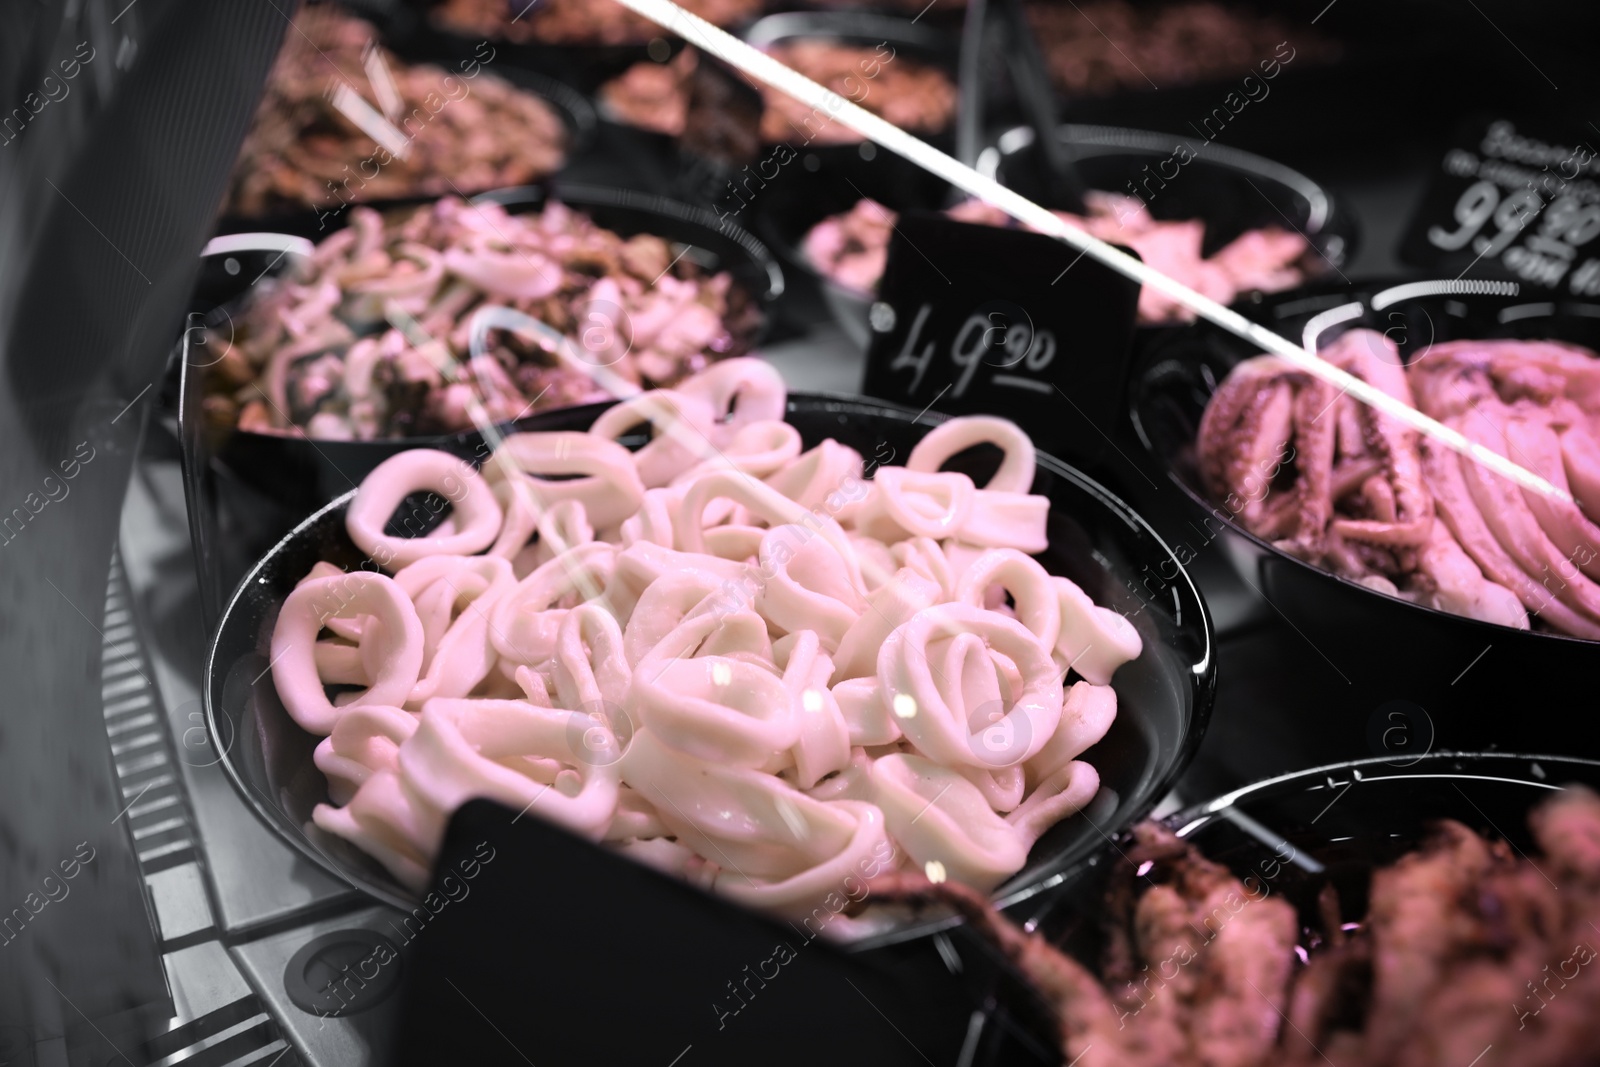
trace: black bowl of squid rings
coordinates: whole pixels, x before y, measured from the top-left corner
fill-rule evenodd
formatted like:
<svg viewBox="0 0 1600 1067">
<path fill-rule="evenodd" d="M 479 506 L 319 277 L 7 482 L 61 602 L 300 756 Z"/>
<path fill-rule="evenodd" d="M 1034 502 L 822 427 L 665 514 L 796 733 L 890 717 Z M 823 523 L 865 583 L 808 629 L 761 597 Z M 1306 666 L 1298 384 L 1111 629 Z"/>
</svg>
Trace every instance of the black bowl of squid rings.
<svg viewBox="0 0 1600 1067">
<path fill-rule="evenodd" d="M 1130 593 L 1125 579 L 1147 565 L 1172 570 L 1172 553 L 1138 515 L 1096 483 L 1065 464 L 1038 454 L 1031 491 L 1048 499 L 1048 548 L 1036 557 L 1048 573 L 1075 581 L 1095 602 L 1125 616 L 1142 641 L 1142 653 L 1117 669 L 1111 683 L 1118 710 L 1109 730 L 1084 756 L 1099 772 L 1099 789 L 1087 807 L 1042 832 L 1021 870 L 997 888 L 995 899 L 1005 906 L 1028 899 L 1058 883 L 1069 870 L 1101 845 L 1106 834 L 1126 826 L 1155 806 L 1196 750 L 1208 721 L 1216 681 L 1212 634 L 1204 603 L 1180 566 L 1170 594 L 1161 603 L 1143 603 Z M 307 518 L 260 559 L 238 585 L 223 613 L 208 654 L 204 686 L 208 722 L 223 735 L 237 738 L 224 763 L 238 792 L 266 824 L 315 863 L 382 901 L 408 908 L 415 892 L 354 844 L 315 825 L 312 811 L 330 800 L 330 784 L 312 758 L 320 739 L 290 718 L 269 670 L 276 618 L 290 593 L 316 563 L 356 569 L 370 560 L 353 542 L 345 524 L 354 490 Z M 914 445 L 945 418 L 867 399 L 790 393 L 784 418 L 808 449 L 830 438 L 885 463 L 909 454 Z M 613 406 L 604 403 L 540 413 L 517 422 L 518 431 L 584 431 Z M 984 485 L 998 469 L 999 449 L 981 444 L 952 457 L 945 465 Z M 927 931 L 909 924 L 866 943 L 885 944 Z M 649 430 L 642 426 L 616 440 L 628 448 L 644 447 Z"/>
<path fill-rule="evenodd" d="M 1527 502 L 1508 494 L 1497 508 L 1438 515 L 1439 534 L 1459 537 L 1471 556 L 1431 541 L 1374 551 L 1358 546 L 1341 574 L 1314 557 L 1288 533 L 1272 537 L 1263 515 L 1294 524 L 1304 472 L 1322 470 L 1315 441 L 1319 412 L 1339 391 L 1277 416 L 1290 431 L 1258 457 L 1260 467 L 1231 493 L 1208 481 L 1198 440 L 1207 406 L 1231 371 L 1256 351 L 1230 334 L 1204 324 L 1172 336 L 1143 355 L 1130 376 L 1129 416 L 1158 490 L 1134 493 L 1141 507 L 1171 540 L 1180 560 L 1218 551 L 1267 604 L 1266 615 L 1285 619 L 1307 643 L 1306 660 L 1330 666 L 1351 689 L 1351 708 L 1394 699 L 1424 710 L 1441 746 L 1600 752 L 1591 740 L 1571 729 L 1567 693 L 1600 657 L 1589 620 L 1586 567 L 1595 559 L 1569 510 L 1569 547 L 1555 548 L 1548 572 L 1506 579 L 1516 592 L 1494 592 L 1489 567 L 1505 563 L 1472 512 L 1496 525 Z M 1600 304 L 1531 295 L 1506 282 L 1396 282 L 1349 287 L 1330 283 L 1259 299 L 1245 311 L 1287 338 L 1318 335 L 1323 351 L 1401 389 L 1432 390 L 1422 408 L 1476 440 L 1515 409 L 1543 418 L 1548 404 L 1567 404 L 1546 378 L 1559 362 L 1572 382 L 1586 381 L 1593 353 L 1557 345 L 1600 351 Z M 1378 423 L 1354 400 L 1343 396 L 1327 408 L 1327 422 L 1337 422 L 1330 488 L 1336 500 L 1368 501 L 1365 482 L 1352 491 L 1349 480 L 1377 475 L 1397 496 L 1371 485 L 1373 503 L 1342 513 L 1351 540 L 1434 532 L 1421 505 L 1458 465 L 1471 493 L 1523 492 L 1453 452 L 1424 441 L 1420 475 L 1414 458 L 1396 474 L 1374 447 L 1373 471 L 1347 465 L 1364 433 L 1378 442 Z M 1218 417 L 1216 456 L 1234 456 L 1256 417 L 1241 409 L 1237 428 Z M 1553 343 L 1479 358 L 1467 341 Z M 1507 445 L 1503 434 L 1498 449 L 1526 467 L 1534 462 L 1533 445 Z M 1399 565 L 1403 573 L 1364 575 L 1354 569 L 1362 561 L 1375 568 Z M 1161 577 L 1144 577 L 1146 595 L 1160 595 Z M 1361 515 L 1399 522 L 1362 526 Z M 1552 472 L 1567 481 L 1559 456 Z M 1268 410 L 1261 392 L 1256 413 Z M 1476 525 L 1462 533 L 1458 520 Z"/>
<path fill-rule="evenodd" d="M 1455 1046 L 1471 1043 L 1468 1060 L 1494 1045 L 1484 1064 L 1531 1063 L 1538 1044 L 1547 1064 L 1554 1049 L 1547 1027 L 1562 1010 L 1570 1041 L 1577 990 L 1566 988 L 1592 960 L 1597 941 L 1578 910 L 1575 937 L 1562 939 L 1559 921 L 1533 931 L 1509 918 L 1522 892 L 1491 872 L 1477 893 L 1474 860 L 1487 843 L 1490 871 L 1505 880 L 1519 862 L 1535 897 L 1571 892 L 1570 873 L 1582 868 L 1582 836 L 1531 814 L 1570 786 L 1600 789 L 1600 762 L 1557 755 L 1445 752 L 1404 759 L 1373 758 L 1312 768 L 1254 783 L 1160 819 L 1161 832 L 1122 833 L 1046 902 L 1011 916 L 1110 985 L 1135 899 L 1151 891 L 1188 893 L 1180 868 L 1193 865 L 1161 840 L 1170 833 L 1235 881 L 1231 898 L 1220 892 L 1195 912 L 1197 933 L 1181 947 L 1145 944 L 1150 928 L 1132 935 L 1148 969 L 1131 968 L 1136 994 L 1123 997 L 1110 1017 L 1096 1021 L 1107 1045 L 1169 1025 L 1174 1010 L 1194 1017 L 1243 991 L 1247 1011 L 1276 996 L 1284 1015 L 1265 1012 L 1260 1035 L 1235 1030 L 1241 1048 L 1259 1040 L 1256 1057 L 1237 1055 L 1230 1063 L 1376 1063 L 1356 1042 L 1433 1042 L 1397 1062 L 1456 1063 Z M 1059 1025 L 1036 987 L 1002 967 L 974 1064 L 1060 1064 Z M 1425 879 L 1432 902 L 1406 918 L 1433 952 L 1446 945 L 1477 959 L 1471 967 L 1444 967 L 1430 986 L 1426 969 L 1402 971 L 1395 966 L 1407 947 L 1397 898 Z M 1227 967 L 1225 942 L 1243 939 L 1259 952 L 1276 941 L 1279 959 L 1259 963 L 1252 979 L 1262 990 L 1230 989 L 1211 968 Z M 1477 998 L 1471 1021 L 1446 1007 L 1453 997 Z M 1476 917 L 1479 907 L 1487 919 L 1446 929 L 1450 911 Z M 1593 822 L 1590 799 L 1574 813 Z M 1374 955 L 1394 960 L 1374 975 Z M 1287 976 L 1292 993 L 1272 987 Z M 1540 957 L 1529 966 L 1521 945 Z M 1192 1029 L 1198 1047 L 1208 1036 Z"/>
</svg>

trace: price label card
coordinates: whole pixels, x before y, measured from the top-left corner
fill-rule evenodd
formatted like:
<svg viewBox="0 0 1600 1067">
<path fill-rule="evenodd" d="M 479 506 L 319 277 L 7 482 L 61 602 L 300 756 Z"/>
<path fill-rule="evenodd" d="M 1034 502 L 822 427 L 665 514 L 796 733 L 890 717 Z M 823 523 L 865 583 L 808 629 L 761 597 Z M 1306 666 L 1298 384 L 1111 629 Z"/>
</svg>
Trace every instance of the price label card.
<svg viewBox="0 0 1600 1067">
<path fill-rule="evenodd" d="M 1010 418 L 1028 431 L 1040 449 L 1081 464 L 1106 461 L 1119 422 L 1139 286 L 1053 237 L 1020 230 L 958 222 L 934 213 L 910 213 L 901 218 L 892 237 L 878 298 L 871 310 L 872 334 L 862 391 L 867 395 L 953 414 L 990 413 Z"/>
<path fill-rule="evenodd" d="M 451 817 L 428 893 L 409 913 L 395 912 L 384 933 L 403 951 L 404 992 L 394 1067 L 434 1067 L 441 1064 L 536 1064 L 540 1067 L 615 1065 L 722 1067 L 781 1064 L 866 1063 L 888 1067 L 953 1063 L 964 1039 L 971 1003 L 965 985 L 944 966 L 931 941 L 847 954 L 830 940 L 844 910 L 871 898 L 866 865 L 842 866 L 839 884 L 821 889 L 815 911 L 781 920 L 753 913 L 541 820 L 540 815 L 475 798 Z M 355 975 L 384 965 L 382 959 L 348 968 Z M 841 1035 L 848 1034 L 849 1054 L 840 1057 Z"/>
<path fill-rule="evenodd" d="M 1399 256 L 1406 262 L 1449 276 L 1496 277 L 1513 279 L 1530 286 L 1583 297 L 1600 296 L 1600 158 L 1596 151 L 1600 133 L 1582 122 L 1559 125 L 1546 121 L 1537 125 L 1510 118 L 1486 118 L 1465 123 L 1437 166 L 1431 185 L 1402 242 Z"/>
</svg>

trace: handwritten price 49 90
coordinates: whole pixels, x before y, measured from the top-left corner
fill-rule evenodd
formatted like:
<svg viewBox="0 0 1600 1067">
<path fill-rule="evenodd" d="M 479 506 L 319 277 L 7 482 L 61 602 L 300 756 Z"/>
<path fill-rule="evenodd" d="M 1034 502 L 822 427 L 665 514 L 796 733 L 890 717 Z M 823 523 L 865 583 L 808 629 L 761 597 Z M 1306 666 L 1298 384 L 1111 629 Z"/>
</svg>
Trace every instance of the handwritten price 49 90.
<svg viewBox="0 0 1600 1067">
<path fill-rule="evenodd" d="M 964 397 L 981 363 L 1003 370 L 1043 371 L 1054 360 L 1058 345 L 1053 332 L 1047 329 L 1036 330 L 1023 312 L 1021 321 L 1012 321 L 1016 316 L 1008 311 L 979 309 L 968 316 L 954 336 L 947 354 L 960 373 L 950 388 L 951 400 Z M 934 354 L 935 346 L 931 340 L 918 348 L 918 343 L 932 310 L 932 305 L 922 304 L 905 339 L 889 370 L 911 369 L 914 374 L 907 393 L 915 393 Z M 1023 374 L 993 373 L 989 379 L 994 386 L 1023 389 L 1048 395 L 1052 390 L 1051 385 Z M 984 358 L 991 351 L 1001 358 L 993 363 Z"/>
</svg>

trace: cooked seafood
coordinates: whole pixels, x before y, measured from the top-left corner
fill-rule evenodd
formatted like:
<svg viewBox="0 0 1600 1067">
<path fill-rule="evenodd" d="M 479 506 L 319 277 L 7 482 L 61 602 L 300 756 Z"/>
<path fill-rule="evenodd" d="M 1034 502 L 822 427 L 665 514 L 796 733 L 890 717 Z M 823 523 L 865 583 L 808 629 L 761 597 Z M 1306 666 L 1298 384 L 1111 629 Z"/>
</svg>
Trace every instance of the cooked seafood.
<svg viewBox="0 0 1600 1067">
<path fill-rule="evenodd" d="M 939 133 L 949 125 L 956 107 L 956 88 L 950 75 L 940 68 L 897 53 L 893 46 L 855 47 L 822 40 L 801 40 L 773 46 L 769 51 L 777 60 L 903 129 L 918 134 Z M 761 132 L 767 142 L 852 143 L 863 139 L 859 133 L 838 123 L 825 122 L 813 109 L 785 93 L 768 88 Z"/>
<path fill-rule="evenodd" d="M 906 130 L 921 134 L 940 132 L 949 125 L 955 110 L 956 90 L 953 81 L 943 69 L 897 54 L 891 46 L 855 47 L 822 40 L 804 40 L 772 46 L 768 51 L 777 59 L 842 96 Z M 611 116 L 622 123 L 679 137 L 690 124 L 690 83 L 699 60 L 694 50 L 687 47 L 668 63 L 641 61 L 601 87 L 600 96 Z M 768 144 L 835 144 L 860 142 L 862 135 L 780 91 L 763 86 L 764 109 L 760 124 L 760 137 Z"/>
<path fill-rule="evenodd" d="M 518 433 L 504 438 L 482 469 L 440 451 L 412 449 L 383 462 L 363 482 L 344 516 L 348 533 L 374 570 L 317 564 L 285 600 L 272 630 L 272 679 L 289 716 L 313 735 L 333 803 L 316 807 L 315 824 L 360 846 L 420 893 L 451 811 L 473 795 L 498 799 L 746 903 L 840 932 L 856 926 L 838 892 L 860 903 L 863 878 L 909 863 L 987 891 L 1022 867 L 1036 838 L 1096 796 L 1099 775 L 1081 756 L 1109 729 L 1117 710 L 1111 675 L 1143 649 L 1135 626 L 1029 556 L 1045 549 L 1049 499 L 1029 493 L 1037 469 L 1030 439 L 1002 418 L 956 418 L 929 431 L 900 466 L 879 465 L 868 482 L 861 455 L 830 439 L 803 453 L 778 373 L 756 359 L 728 360 L 668 391 L 645 392 L 605 412 L 590 432 Z M 987 484 L 941 468 L 951 456 L 987 443 L 1005 455 Z M 615 439 L 645 421 L 657 437 L 632 454 Z M 406 513 L 403 502 L 431 492 L 440 503 Z"/>
<path fill-rule="evenodd" d="M 690 83 L 698 64 L 698 55 L 692 47 L 686 47 L 668 62 L 642 61 L 633 64 L 622 73 L 601 85 L 598 94 L 606 117 L 619 123 L 676 137 L 683 134 L 688 124 Z"/>
<path fill-rule="evenodd" d="M 559 115 L 543 100 L 484 71 L 477 59 L 462 62 L 459 72 L 403 63 L 375 43 L 376 33 L 370 24 L 323 7 L 302 7 L 285 39 L 232 175 L 225 213 L 242 216 L 342 207 L 349 203 L 422 195 L 465 194 L 529 182 L 557 171 L 565 161 L 568 132 Z M 388 123 L 397 139 L 381 144 L 346 111 L 368 109 Z"/>
<path fill-rule="evenodd" d="M 635 384 L 669 384 L 723 356 L 740 353 L 759 321 L 759 309 L 725 272 L 707 274 L 662 238 L 644 233 L 625 239 L 557 201 L 537 213 L 512 214 L 496 203 L 469 203 L 452 197 L 385 217 L 368 208 L 352 208 L 351 224 L 322 241 L 301 271 L 267 283 L 231 327 L 232 337 L 211 331 L 206 351 L 221 354 L 207 370 L 206 420 L 215 427 L 348 440 L 470 430 L 475 399 L 493 420 L 512 420 L 535 410 L 604 399 L 590 372 L 598 367 Z M 473 357 L 468 349 L 472 313 L 486 304 L 511 306 L 574 338 L 582 366 L 563 362 L 537 345 L 502 334 L 491 352 Z"/>
<path fill-rule="evenodd" d="M 1275 50 L 1292 39 L 1294 52 L 1316 61 L 1336 58 L 1338 45 L 1313 30 L 1261 12 L 1202 0 L 1139 6 L 1123 0 L 1094 0 L 1082 4 L 1028 3 L 1026 11 L 1056 85 L 1072 97 L 1097 96 L 1130 90 L 1141 92 L 1155 88 L 1151 76 L 1163 87 L 1252 75 L 1260 61 L 1272 59 Z"/>
<path fill-rule="evenodd" d="M 1141 824 L 1116 874 L 1105 911 L 1108 947 L 1098 975 L 1033 932 L 1023 932 L 967 887 L 897 870 L 874 879 L 869 887 L 876 898 L 953 907 L 1023 975 L 1055 1014 L 1063 1062 L 1122 1067 L 1304 1067 L 1330 1063 L 1345 1067 L 1562 1067 L 1600 1062 L 1600 976 L 1590 972 L 1600 928 L 1600 796 L 1577 786 L 1556 795 L 1528 815 L 1541 854 L 1529 859 L 1505 841 L 1488 841 L 1454 820 L 1441 822 L 1420 848 L 1372 875 L 1368 913 L 1361 922 L 1343 922 L 1330 883 L 1320 895 L 1316 924 L 1302 931 L 1296 910 L 1256 874 L 1241 880 L 1156 823 Z M 1134 902 L 1135 881 L 1147 886 Z"/>
<path fill-rule="evenodd" d="M 1201 257 L 1205 223 L 1195 220 L 1176 222 L 1153 219 L 1140 199 L 1091 190 L 1087 198 L 1090 216 L 1084 217 L 1058 212 L 1060 218 L 1097 238 L 1132 247 L 1147 264 L 1226 305 L 1245 291 L 1273 292 L 1299 285 L 1304 277 L 1299 265 L 1310 249 L 1300 234 L 1274 229 L 1248 231 L 1209 258 Z M 848 212 L 822 220 L 804 238 L 805 258 L 820 272 L 844 287 L 867 293 L 875 291 L 885 266 L 889 241 L 898 215 L 872 200 L 862 199 Z M 1138 311 L 1140 323 L 1151 324 L 1193 319 L 1192 311 L 1163 294 L 1147 287 L 1140 292 Z M 949 210 L 948 215 L 960 221 L 1007 227 L 1018 225 L 1000 209 L 972 199 Z"/>
<path fill-rule="evenodd" d="M 1394 342 L 1373 330 L 1350 330 L 1322 351 L 1323 357 L 1572 493 L 1576 505 L 1518 488 L 1455 452 L 1408 430 L 1274 357 L 1257 357 L 1238 364 L 1215 392 L 1204 413 L 1195 447 L 1205 489 L 1245 528 L 1291 553 L 1377 590 L 1471 617 L 1527 629 L 1530 614 L 1557 632 L 1600 639 L 1600 529 L 1580 510 L 1600 508 L 1600 455 L 1594 421 L 1600 414 L 1600 362 L 1587 350 L 1555 343 L 1505 340 L 1433 344 L 1405 368 Z"/>
</svg>

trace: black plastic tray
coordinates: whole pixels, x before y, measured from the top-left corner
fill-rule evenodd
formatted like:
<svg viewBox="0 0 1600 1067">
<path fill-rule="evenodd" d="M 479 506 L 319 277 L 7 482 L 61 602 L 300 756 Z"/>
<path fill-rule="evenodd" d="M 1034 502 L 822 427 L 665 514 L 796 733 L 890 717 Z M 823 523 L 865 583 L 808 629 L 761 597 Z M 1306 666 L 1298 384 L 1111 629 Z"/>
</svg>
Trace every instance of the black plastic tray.
<svg viewBox="0 0 1600 1067">
<path fill-rule="evenodd" d="M 1211 390 L 1237 362 L 1259 352 L 1233 336 L 1205 323 L 1149 349 L 1130 377 L 1129 413 L 1145 465 L 1161 488 L 1151 491 L 1129 482 L 1139 506 L 1174 543 L 1190 545 L 1189 554 L 1221 550 L 1233 568 L 1356 689 L 1421 706 L 1452 747 L 1536 748 L 1600 756 L 1600 739 L 1577 725 L 1583 712 L 1572 706 L 1573 685 L 1600 664 L 1600 643 L 1540 630 L 1525 631 L 1450 614 L 1381 593 L 1295 558 L 1248 532 L 1208 501 L 1193 464 L 1193 440 Z M 1324 337 L 1361 325 L 1389 333 L 1407 359 L 1436 340 L 1506 337 L 1547 338 L 1600 347 L 1600 303 L 1422 290 L 1372 309 L 1372 299 L 1400 282 L 1347 286 L 1332 283 L 1264 298 L 1250 308 L 1251 315 L 1296 341 L 1312 316 L 1359 301 L 1365 311 Z"/>
<path fill-rule="evenodd" d="M 1240 877 L 1263 878 L 1263 870 L 1275 872 L 1267 885 L 1295 905 L 1306 926 L 1318 926 L 1316 895 L 1328 880 L 1338 889 L 1344 921 L 1358 921 L 1365 913 L 1371 871 L 1391 863 L 1421 842 L 1433 821 L 1451 818 L 1492 839 L 1505 838 L 1525 853 L 1532 845 L 1525 818 L 1529 809 L 1568 783 L 1600 788 L 1600 763 L 1562 756 L 1439 752 L 1415 760 L 1375 758 L 1314 768 L 1252 784 L 1161 820 Z M 1028 918 L 1051 940 L 1096 971 L 1102 944 L 1099 913 L 1111 874 L 1128 863 L 1116 851 L 1129 843 L 1123 836 L 1076 872 L 1070 884 Z M 1060 1064 L 1061 1060 L 1042 1002 L 1007 973 L 1000 978 L 974 1063 L 986 1065 Z M 1277 841 L 1285 841 L 1326 870 L 1315 874 L 1295 863 L 1277 863 L 1289 852 Z M 1247 820 L 1268 831 L 1266 841 L 1247 827 Z"/>
</svg>

